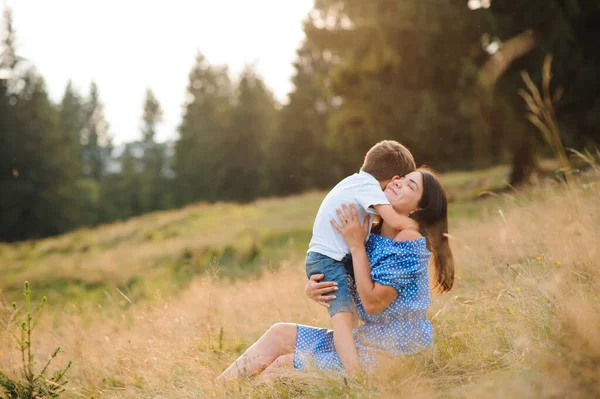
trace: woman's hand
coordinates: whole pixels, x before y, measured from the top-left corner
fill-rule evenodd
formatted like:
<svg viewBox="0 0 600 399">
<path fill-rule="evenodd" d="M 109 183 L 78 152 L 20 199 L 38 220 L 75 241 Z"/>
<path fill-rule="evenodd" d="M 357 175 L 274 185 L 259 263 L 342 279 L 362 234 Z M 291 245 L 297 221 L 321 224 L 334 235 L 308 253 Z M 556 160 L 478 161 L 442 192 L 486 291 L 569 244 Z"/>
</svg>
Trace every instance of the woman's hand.
<svg viewBox="0 0 600 399">
<path fill-rule="evenodd" d="M 305 286 L 305 293 L 308 298 L 314 301 L 320 305 L 327 308 L 331 306 L 327 302 L 332 300 L 337 297 L 334 295 L 324 295 L 338 290 L 337 283 L 329 281 L 323 282 L 318 282 L 324 278 L 324 274 L 316 274 L 311 276 Z"/>
<path fill-rule="evenodd" d="M 354 204 L 350 204 L 350 208 L 345 204 L 342 205 L 342 210 L 337 209 L 336 212 L 340 221 L 340 225 L 333 219 L 330 221 L 333 226 L 343 237 L 351 251 L 356 248 L 364 247 L 364 242 L 369 230 L 369 215 L 366 216 L 362 226 L 361 225 Z"/>
</svg>

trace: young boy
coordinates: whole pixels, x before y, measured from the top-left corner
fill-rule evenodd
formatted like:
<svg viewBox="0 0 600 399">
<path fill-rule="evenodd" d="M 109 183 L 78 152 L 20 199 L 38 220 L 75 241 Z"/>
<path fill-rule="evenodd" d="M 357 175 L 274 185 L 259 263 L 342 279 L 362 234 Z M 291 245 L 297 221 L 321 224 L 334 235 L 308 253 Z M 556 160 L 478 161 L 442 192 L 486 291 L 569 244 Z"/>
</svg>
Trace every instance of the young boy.
<svg viewBox="0 0 600 399">
<path fill-rule="evenodd" d="M 351 374 L 360 371 L 360 366 L 352 332 L 355 311 L 349 287 L 346 266 L 351 262 L 348 248 L 343 238 L 330 223 L 331 218 L 337 220 L 336 211 L 344 204 L 354 203 L 361 221 L 369 214 L 369 223 L 372 224 L 377 213 L 398 231 L 414 226 L 415 222 L 410 218 L 398 215 L 391 206 L 384 193 L 386 185 L 391 181 L 416 169 L 413 157 L 406 147 L 395 141 L 386 140 L 378 143 L 367 152 L 360 172 L 346 178 L 336 185 L 327 195 L 320 206 L 313 227 L 313 233 L 306 259 L 306 273 L 308 278 L 315 274 L 324 274 L 324 280 L 337 282 L 336 299 L 330 301 L 328 311 L 332 319 L 335 347 L 345 370 Z"/>
</svg>

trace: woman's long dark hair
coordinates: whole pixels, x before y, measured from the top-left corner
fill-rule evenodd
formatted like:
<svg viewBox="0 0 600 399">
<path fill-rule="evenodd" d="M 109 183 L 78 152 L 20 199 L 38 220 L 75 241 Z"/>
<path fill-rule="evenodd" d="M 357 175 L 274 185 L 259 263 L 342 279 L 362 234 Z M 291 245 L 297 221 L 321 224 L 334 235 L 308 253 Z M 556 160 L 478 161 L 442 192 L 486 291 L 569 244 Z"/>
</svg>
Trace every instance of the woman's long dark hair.
<svg viewBox="0 0 600 399">
<path fill-rule="evenodd" d="M 444 293 L 448 291 L 452 288 L 454 280 L 454 262 L 448 239 L 447 197 L 436 174 L 432 171 L 423 167 L 416 170 L 422 175 L 423 183 L 422 197 L 418 205 L 419 209 L 409 216 L 420 224 L 420 233 L 427 238 L 427 245 L 433 256 L 433 264 L 435 272 L 434 277 L 434 291 L 438 293 Z"/>
</svg>

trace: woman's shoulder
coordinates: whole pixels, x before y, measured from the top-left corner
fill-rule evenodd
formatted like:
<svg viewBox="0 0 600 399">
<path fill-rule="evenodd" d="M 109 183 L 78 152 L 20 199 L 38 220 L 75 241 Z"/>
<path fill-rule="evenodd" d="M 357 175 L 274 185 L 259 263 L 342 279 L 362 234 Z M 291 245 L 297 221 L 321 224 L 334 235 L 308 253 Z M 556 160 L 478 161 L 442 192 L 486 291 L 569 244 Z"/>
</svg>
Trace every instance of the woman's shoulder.
<svg viewBox="0 0 600 399">
<path fill-rule="evenodd" d="M 394 242 L 399 242 L 412 241 L 417 240 L 424 237 L 416 230 L 410 229 L 405 229 L 401 231 L 394 237 Z"/>
</svg>

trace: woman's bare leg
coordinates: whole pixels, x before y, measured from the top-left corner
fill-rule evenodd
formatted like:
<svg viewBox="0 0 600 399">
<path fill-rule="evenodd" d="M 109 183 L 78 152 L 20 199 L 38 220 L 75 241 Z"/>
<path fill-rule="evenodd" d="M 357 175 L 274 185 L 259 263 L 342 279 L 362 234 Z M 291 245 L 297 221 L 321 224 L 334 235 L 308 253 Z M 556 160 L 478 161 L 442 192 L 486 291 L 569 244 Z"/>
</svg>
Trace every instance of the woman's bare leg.
<svg viewBox="0 0 600 399">
<path fill-rule="evenodd" d="M 261 373 L 259 378 L 262 380 L 266 380 L 272 377 L 272 376 L 279 368 L 293 366 L 294 357 L 294 353 L 288 353 L 290 354 L 281 355 L 274 361 Z"/>
<path fill-rule="evenodd" d="M 297 330 L 297 325 L 289 323 L 276 323 L 257 341 L 251 346 L 231 365 L 216 379 L 221 380 L 225 378 L 236 378 L 259 373 L 282 355 L 293 353 L 295 349 Z"/>
</svg>

